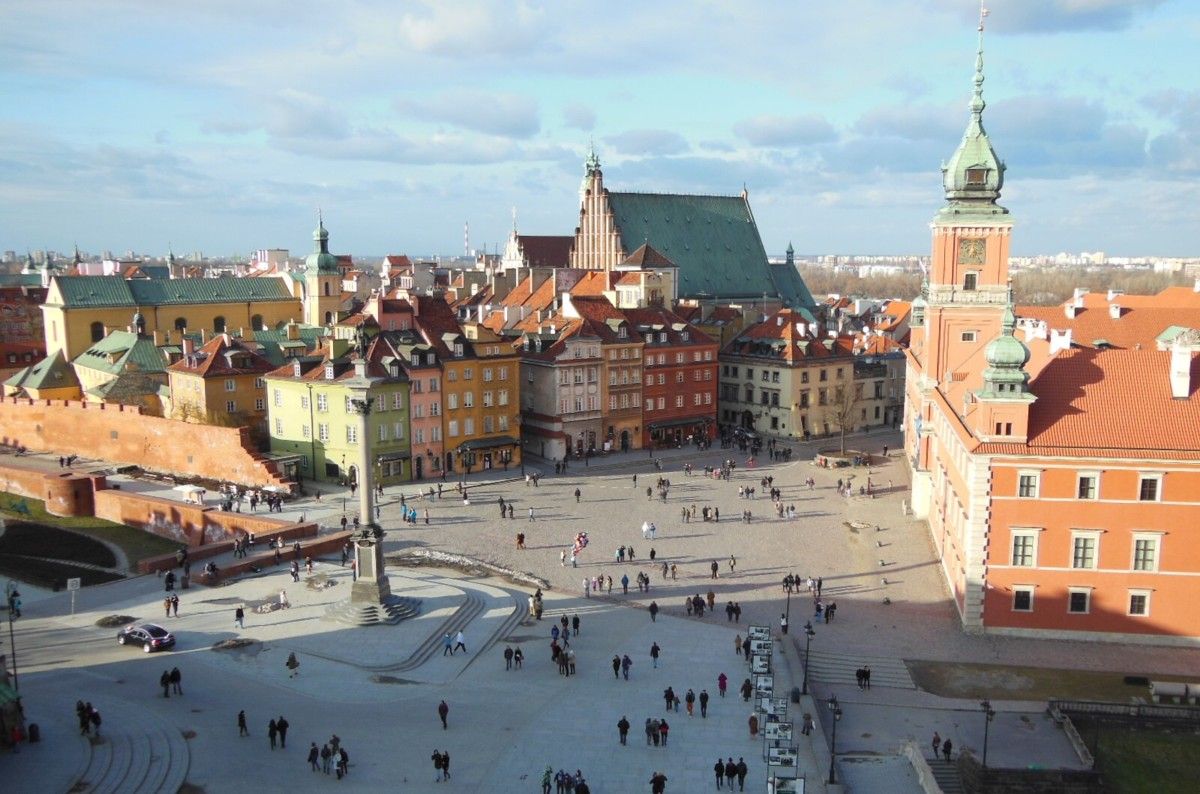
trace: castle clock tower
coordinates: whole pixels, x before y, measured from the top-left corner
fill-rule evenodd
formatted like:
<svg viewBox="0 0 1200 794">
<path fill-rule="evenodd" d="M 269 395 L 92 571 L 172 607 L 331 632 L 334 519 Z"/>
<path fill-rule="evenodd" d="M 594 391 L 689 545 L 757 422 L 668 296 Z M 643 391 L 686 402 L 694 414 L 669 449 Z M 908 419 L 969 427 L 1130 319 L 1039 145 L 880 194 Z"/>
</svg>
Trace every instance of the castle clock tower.
<svg viewBox="0 0 1200 794">
<path fill-rule="evenodd" d="M 341 300 L 341 274 L 336 257 L 329 252 L 328 243 L 329 235 L 323 224 L 323 218 L 318 214 L 318 227 L 313 233 L 315 249 L 305 260 L 305 300 L 304 304 L 305 322 L 315 326 L 327 326 L 338 321 L 337 313 Z"/>
</svg>

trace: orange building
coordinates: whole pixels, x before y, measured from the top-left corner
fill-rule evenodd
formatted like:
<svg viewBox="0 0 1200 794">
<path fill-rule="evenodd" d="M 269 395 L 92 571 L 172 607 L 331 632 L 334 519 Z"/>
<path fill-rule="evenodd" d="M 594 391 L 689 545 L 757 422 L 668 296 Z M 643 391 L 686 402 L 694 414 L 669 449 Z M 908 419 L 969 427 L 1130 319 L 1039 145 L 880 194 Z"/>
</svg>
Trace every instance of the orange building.
<svg viewBox="0 0 1200 794">
<path fill-rule="evenodd" d="M 982 127 L 982 30 L 970 119 L 962 143 L 942 172 L 947 202 L 933 222 L 933 260 L 921 296 L 913 302 L 906 379 L 905 450 L 913 470 L 912 510 L 927 519 L 933 543 L 965 629 L 989 633 L 1186 644 L 1200 643 L 1200 626 L 1188 609 L 1200 596 L 1200 543 L 1190 535 L 1190 522 L 1200 515 L 1200 338 L 1200 301 L 1171 292 L 1156 296 L 1108 296 L 1106 303 L 1080 294 L 1060 310 L 1020 310 L 1012 305 L 1007 268 L 1012 217 L 998 202 L 1005 169 Z"/>
</svg>

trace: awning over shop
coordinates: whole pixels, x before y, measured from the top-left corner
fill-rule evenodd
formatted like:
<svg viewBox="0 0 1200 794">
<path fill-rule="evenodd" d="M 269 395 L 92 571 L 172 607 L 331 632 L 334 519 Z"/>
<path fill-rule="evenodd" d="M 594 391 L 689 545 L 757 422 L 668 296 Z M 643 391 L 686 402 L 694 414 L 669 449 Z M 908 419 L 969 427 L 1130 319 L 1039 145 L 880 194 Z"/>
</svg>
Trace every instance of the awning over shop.
<svg viewBox="0 0 1200 794">
<path fill-rule="evenodd" d="M 648 428 L 652 430 L 705 424 L 705 417 L 698 418 L 685 418 L 648 423 Z"/>
<path fill-rule="evenodd" d="M 406 460 L 411 459 L 411 454 L 408 452 L 390 452 L 388 453 L 383 453 L 377 456 L 377 461 L 382 462 L 386 462 L 400 460 Z"/>
<path fill-rule="evenodd" d="M 475 450 L 515 446 L 519 445 L 518 439 L 507 435 L 490 438 L 478 439 L 474 439 L 464 442 L 461 446 L 469 450 Z"/>
</svg>

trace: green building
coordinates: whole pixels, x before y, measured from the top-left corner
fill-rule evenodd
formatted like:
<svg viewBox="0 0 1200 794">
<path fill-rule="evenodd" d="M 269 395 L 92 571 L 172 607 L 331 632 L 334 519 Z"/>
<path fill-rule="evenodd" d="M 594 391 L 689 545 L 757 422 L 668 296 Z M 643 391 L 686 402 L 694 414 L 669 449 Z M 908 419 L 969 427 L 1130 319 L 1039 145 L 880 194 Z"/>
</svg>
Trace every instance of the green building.
<svg viewBox="0 0 1200 794">
<path fill-rule="evenodd" d="M 299 479 L 334 482 L 357 482 L 361 443 L 369 444 L 369 458 L 375 467 L 374 481 L 386 485 L 412 480 L 409 420 L 409 382 L 397 353 L 382 336 L 367 342 L 363 338 L 354 349 L 347 340 L 329 339 L 322 355 L 298 358 L 266 376 L 268 417 L 271 453 Z M 365 397 L 370 400 L 370 412 L 367 418 L 367 438 L 360 438 L 359 418 L 351 401 Z"/>
</svg>

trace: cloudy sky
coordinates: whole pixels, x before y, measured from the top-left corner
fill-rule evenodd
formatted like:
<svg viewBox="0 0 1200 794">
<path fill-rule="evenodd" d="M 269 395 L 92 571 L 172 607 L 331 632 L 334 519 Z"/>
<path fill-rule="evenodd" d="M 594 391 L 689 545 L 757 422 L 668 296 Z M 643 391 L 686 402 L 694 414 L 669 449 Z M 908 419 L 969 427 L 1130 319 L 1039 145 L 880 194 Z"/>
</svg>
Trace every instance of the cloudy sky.
<svg viewBox="0 0 1200 794">
<path fill-rule="evenodd" d="M 0 249 L 100 249 L 225 254 L 272 246 L 307 251 L 317 205 L 323 207 L 335 251 L 363 254 L 461 252 L 465 220 L 475 248 L 503 243 L 516 208 L 523 233 L 570 234 L 576 225 L 582 161 L 593 139 L 611 190 L 736 194 L 745 184 L 768 251 L 781 251 L 791 239 L 800 253 L 923 253 L 929 249 L 928 222 L 941 202 L 939 165 L 956 147 L 967 119 L 979 5 L 971 0 L 923 0 L 578 2 L 218 0 L 43 0 L 0 4 Z M 1014 254 L 1103 249 L 1113 254 L 1200 255 L 1200 4 L 1192 0 L 993 0 L 986 41 L 985 123 L 1008 170 L 1004 201 L 1018 218 Z"/>
</svg>

